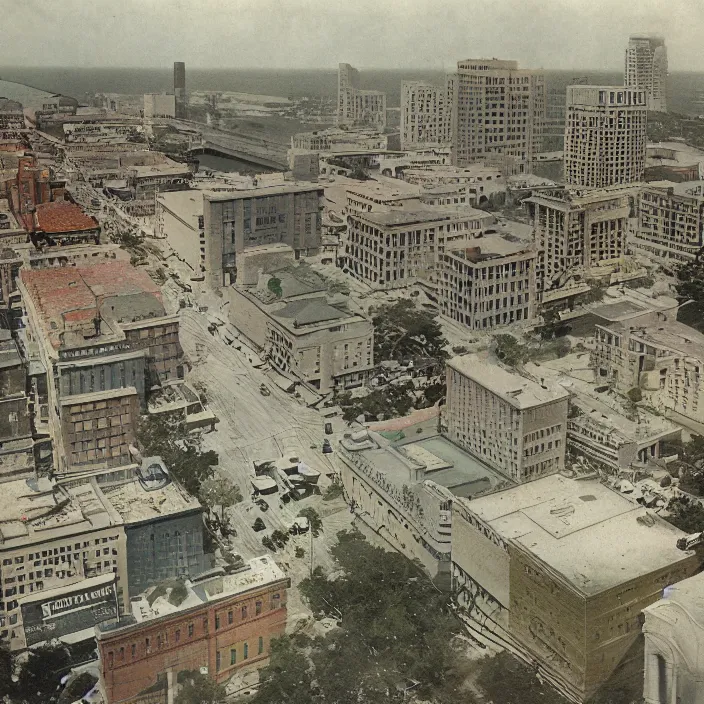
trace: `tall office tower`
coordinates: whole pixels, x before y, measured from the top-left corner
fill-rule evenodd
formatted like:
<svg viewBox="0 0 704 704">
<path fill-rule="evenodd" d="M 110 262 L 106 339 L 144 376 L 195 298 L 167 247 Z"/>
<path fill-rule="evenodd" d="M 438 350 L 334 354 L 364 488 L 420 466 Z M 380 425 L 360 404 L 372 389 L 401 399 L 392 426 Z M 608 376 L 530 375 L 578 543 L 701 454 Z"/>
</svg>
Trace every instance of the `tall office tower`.
<svg viewBox="0 0 704 704">
<path fill-rule="evenodd" d="M 347 63 L 340 63 L 338 71 L 338 98 L 337 125 L 360 126 L 371 126 L 380 129 L 384 129 L 386 125 L 386 95 L 380 91 L 364 90 L 359 89 L 359 71 Z"/>
<path fill-rule="evenodd" d="M 469 59 L 458 62 L 457 73 L 448 77 L 448 99 L 452 101 L 452 124 L 454 156 L 457 165 L 463 166 L 473 162 L 503 156 L 509 157 L 516 162 L 518 171 L 530 171 L 533 155 L 540 151 L 546 110 L 546 89 L 543 71 L 519 69 L 516 61 Z"/>
<path fill-rule="evenodd" d="M 646 148 L 647 96 L 645 90 L 619 86 L 594 86 L 572 85 L 567 88 L 565 128 L 564 177 L 568 185 L 592 188 L 603 188 L 611 185 L 633 183 L 642 179 L 645 167 Z"/>
<path fill-rule="evenodd" d="M 438 145 L 450 143 L 451 139 L 451 111 L 448 102 L 448 94 L 446 85 L 439 86 L 421 81 L 402 81 L 401 88 L 401 143 L 402 149 L 410 149 L 420 145 Z"/>
<path fill-rule="evenodd" d="M 176 118 L 186 118 L 186 113 L 187 102 L 186 93 L 186 85 L 185 62 L 174 62 L 174 92 L 176 107 Z"/>
<path fill-rule="evenodd" d="M 648 97 L 647 106 L 650 111 L 667 112 L 667 80 L 668 70 L 667 51 L 663 37 L 654 35 L 631 35 L 626 51 L 625 64 L 625 86 L 646 90 Z"/>
</svg>

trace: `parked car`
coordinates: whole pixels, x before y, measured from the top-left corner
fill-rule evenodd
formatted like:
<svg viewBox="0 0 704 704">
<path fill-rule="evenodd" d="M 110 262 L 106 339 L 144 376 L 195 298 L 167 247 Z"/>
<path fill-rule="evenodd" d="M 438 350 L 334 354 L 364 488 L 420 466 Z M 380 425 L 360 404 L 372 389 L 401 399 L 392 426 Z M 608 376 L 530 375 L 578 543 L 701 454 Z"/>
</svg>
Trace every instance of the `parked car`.
<svg viewBox="0 0 704 704">
<path fill-rule="evenodd" d="M 324 427 L 325 433 L 325 434 L 330 435 L 334 432 L 333 431 L 332 423 L 328 422 L 326 422 Z"/>
<path fill-rule="evenodd" d="M 269 508 L 269 506 L 267 502 L 263 499 L 258 499 L 255 503 L 257 504 L 262 512 L 266 512 Z"/>
<path fill-rule="evenodd" d="M 269 388 L 263 383 L 260 386 L 260 393 L 264 396 L 270 396 L 271 392 Z"/>
<path fill-rule="evenodd" d="M 329 440 L 326 438 L 323 443 L 322 451 L 324 454 L 328 454 L 333 452 L 333 449 L 331 445 Z"/>
</svg>

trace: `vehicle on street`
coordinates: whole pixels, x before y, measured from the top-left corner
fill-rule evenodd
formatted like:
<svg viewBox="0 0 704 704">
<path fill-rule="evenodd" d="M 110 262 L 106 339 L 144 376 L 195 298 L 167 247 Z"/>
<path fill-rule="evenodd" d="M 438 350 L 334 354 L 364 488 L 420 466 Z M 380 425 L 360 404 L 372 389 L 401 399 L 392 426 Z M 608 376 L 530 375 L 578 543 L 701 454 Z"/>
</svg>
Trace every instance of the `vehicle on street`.
<svg viewBox="0 0 704 704">
<path fill-rule="evenodd" d="M 269 507 L 268 503 L 264 500 L 262 499 L 258 499 L 255 503 L 257 504 L 262 512 L 266 512 L 269 508 Z"/>
<path fill-rule="evenodd" d="M 263 383 L 260 386 L 260 393 L 264 396 L 270 396 L 271 392 L 269 388 Z"/>
<path fill-rule="evenodd" d="M 322 450 L 323 454 L 328 454 L 333 452 L 333 449 L 331 445 L 329 440 L 326 438 L 323 443 L 323 445 Z"/>
<path fill-rule="evenodd" d="M 333 431 L 332 423 L 328 422 L 324 425 L 325 434 L 330 435 L 334 432 Z"/>
</svg>

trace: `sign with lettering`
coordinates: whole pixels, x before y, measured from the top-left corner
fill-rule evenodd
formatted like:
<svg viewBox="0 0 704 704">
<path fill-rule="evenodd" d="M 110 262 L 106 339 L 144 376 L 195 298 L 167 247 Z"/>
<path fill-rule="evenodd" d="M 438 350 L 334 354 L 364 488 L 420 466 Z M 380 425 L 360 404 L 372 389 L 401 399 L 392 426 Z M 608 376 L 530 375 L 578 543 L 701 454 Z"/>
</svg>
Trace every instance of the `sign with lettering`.
<svg viewBox="0 0 704 704">
<path fill-rule="evenodd" d="M 114 582 L 87 588 L 79 583 L 60 596 L 49 599 L 36 601 L 21 605 L 23 626 L 28 646 L 81 631 L 104 621 L 117 618 L 117 607 L 115 585 Z"/>
</svg>

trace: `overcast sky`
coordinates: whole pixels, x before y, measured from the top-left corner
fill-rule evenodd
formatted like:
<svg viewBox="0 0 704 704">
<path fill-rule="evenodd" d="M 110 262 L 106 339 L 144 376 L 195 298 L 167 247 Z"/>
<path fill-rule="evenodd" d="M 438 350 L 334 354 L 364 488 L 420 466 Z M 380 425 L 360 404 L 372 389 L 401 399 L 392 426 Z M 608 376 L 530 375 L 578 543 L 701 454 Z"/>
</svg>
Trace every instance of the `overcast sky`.
<svg viewBox="0 0 704 704">
<path fill-rule="evenodd" d="M 175 60 L 184 60 L 189 68 L 334 68 L 341 60 L 362 68 L 410 68 L 449 69 L 458 59 L 493 57 L 518 60 L 525 68 L 622 70 L 627 35 L 637 32 L 661 32 L 666 38 L 671 70 L 704 70 L 704 0 L 0 0 L 0 65 L 112 67 L 126 66 L 167 67 Z"/>
</svg>

